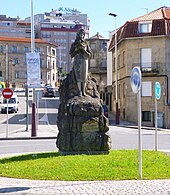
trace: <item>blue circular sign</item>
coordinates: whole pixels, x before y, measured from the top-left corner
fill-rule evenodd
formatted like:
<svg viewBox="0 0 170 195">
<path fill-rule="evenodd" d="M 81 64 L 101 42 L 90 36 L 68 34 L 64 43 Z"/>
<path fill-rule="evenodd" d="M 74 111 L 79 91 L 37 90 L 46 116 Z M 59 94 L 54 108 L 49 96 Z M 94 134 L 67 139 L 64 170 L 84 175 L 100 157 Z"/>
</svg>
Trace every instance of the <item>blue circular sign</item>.
<svg viewBox="0 0 170 195">
<path fill-rule="evenodd" d="M 155 85 L 155 97 L 158 101 L 160 99 L 161 95 L 161 86 L 159 82 L 156 82 Z"/>
<path fill-rule="evenodd" d="M 134 67 L 132 70 L 130 82 L 131 82 L 131 86 L 134 93 L 138 93 L 141 87 L 141 72 L 139 67 Z"/>
</svg>

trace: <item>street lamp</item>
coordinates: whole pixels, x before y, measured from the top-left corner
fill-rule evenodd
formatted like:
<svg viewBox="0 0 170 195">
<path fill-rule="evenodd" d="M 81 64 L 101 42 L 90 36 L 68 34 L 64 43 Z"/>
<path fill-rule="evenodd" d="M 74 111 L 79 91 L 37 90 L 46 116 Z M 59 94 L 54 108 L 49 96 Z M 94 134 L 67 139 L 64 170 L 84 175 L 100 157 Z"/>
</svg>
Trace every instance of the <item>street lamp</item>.
<svg viewBox="0 0 170 195">
<path fill-rule="evenodd" d="M 116 124 L 119 124 L 119 116 L 118 101 L 118 63 L 117 48 L 117 34 L 116 19 L 117 15 L 113 13 L 109 13 L 109 15 L 115 18 L 115 72 L 116 80 L 115 78 L 116 90 L 115 92 L 116 96 Z"/>
</svg>

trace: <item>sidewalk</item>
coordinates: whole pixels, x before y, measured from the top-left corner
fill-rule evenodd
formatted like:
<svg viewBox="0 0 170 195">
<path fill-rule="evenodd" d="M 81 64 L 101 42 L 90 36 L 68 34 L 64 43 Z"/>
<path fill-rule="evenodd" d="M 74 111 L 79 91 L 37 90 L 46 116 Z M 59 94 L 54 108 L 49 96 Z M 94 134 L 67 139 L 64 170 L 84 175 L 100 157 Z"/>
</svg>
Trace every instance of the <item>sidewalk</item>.
<svg viewBox="0 0 170 195">
<path fill-rule="evenodd" d="M 109 113 L 109 125 L 116 125 L 117 126 L 131 128 L 136 128 L 137 130 L 138 126 L 138 125 L 133 123 L 122 120 L 119 120 L 119 124 L 117 125 L 115 123 L 115 115 L 110 112 Z M 151 129 L 149 130 L 155 130 L 155 127 L 149 127 L 143 126 L 140 128 L 145 129 L 149 129 L 147 130 Z M 170 131 L 170 129 L 158 128 L 156 129 L 161 130 Z"/>
<path fill-rule="evenodd" d="M 65 195 L 120 195 L 137 195 L 135 194 L 142 195 L 170 195 L 170 180 L 136 180 L 114 181 L 56 181 L 36 180 L 18 179 L 4 178 L 0 177 L 0 183 L 1 185 L 0 190 L 0 194 L 2 193 L 7 195 L 11 195 L 15 194 L 16 195 L 60 195 L 58 194 Z"/>
</svg>

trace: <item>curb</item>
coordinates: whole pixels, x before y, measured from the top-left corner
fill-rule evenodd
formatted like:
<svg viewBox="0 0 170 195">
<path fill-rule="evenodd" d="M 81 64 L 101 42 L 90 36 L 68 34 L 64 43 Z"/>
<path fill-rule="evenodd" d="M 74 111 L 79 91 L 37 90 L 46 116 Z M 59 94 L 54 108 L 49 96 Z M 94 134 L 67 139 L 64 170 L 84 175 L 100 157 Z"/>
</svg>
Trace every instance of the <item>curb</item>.
<svg viewBox="0 0 170 195">
<path fill-rule="evenodd" d="M 1 142 L 3 140 L 31 140 L 44 139 L 57 139 L 57 137 L 12 137 L 8 138 L 0 138 Z"/>
</svg>

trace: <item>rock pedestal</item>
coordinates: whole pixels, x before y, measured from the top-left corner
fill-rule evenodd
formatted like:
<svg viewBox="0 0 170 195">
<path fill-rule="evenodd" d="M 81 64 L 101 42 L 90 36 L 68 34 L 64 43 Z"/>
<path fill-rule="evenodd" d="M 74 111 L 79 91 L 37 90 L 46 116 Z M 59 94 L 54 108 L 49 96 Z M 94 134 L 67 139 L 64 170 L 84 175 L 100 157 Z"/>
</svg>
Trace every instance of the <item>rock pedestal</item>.
<svg viewBox="0 0 170 195">
<path fill-rule="evenodd" d="M 106 133 L 109 129 L 108 119 L 104 115 L 102 106 L 96 86 L 94 79 L 93 80 L 89 74 L 86 84 L 85 96 L 79 96 L 79 91 L 75 80 L 74 73 L 71 71 L 63 82 L 59 90 L 61 103 L 60 103 L 57 121 L 59 131 L 56 144 L 60 152 L 64 154 L 87 153 L 108 153 L 111 146 L 110 138 Z"/>
</svg>

